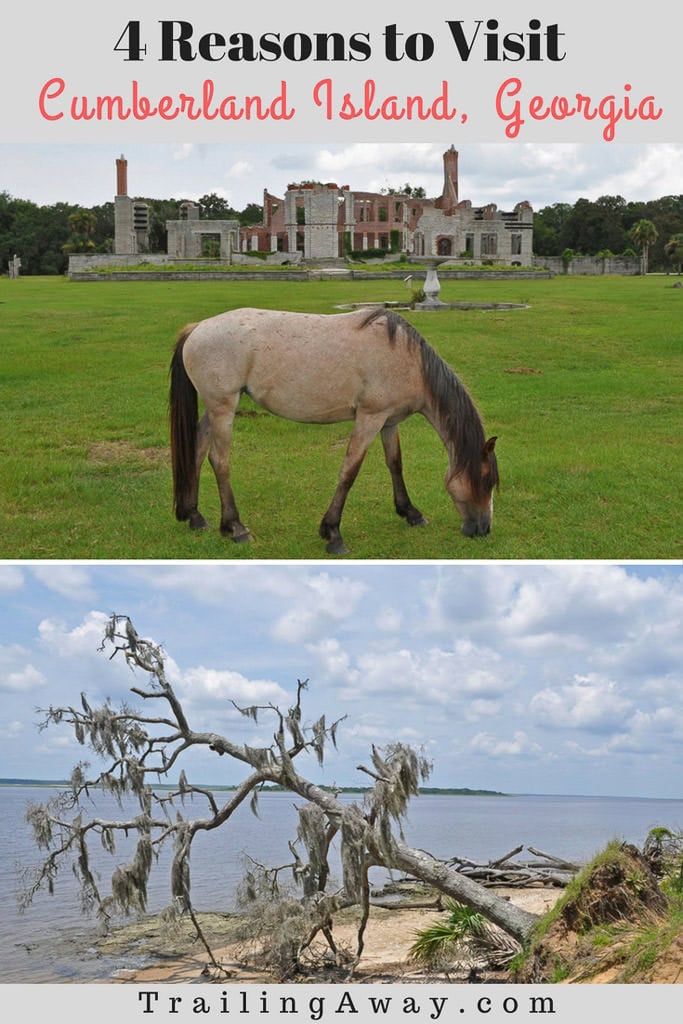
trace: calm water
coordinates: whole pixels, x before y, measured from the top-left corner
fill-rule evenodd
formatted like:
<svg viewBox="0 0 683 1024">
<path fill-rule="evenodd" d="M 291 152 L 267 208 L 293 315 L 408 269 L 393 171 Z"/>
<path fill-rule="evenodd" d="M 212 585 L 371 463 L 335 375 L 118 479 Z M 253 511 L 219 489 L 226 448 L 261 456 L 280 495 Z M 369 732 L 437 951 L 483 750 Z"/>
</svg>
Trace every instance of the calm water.
<svg viewBox="0 0 683 1024">
<path fill-rule="evenodd" d="M 627 840 L 641 846 L 650 828 L 659 824 L 683 830 L 683 800 L 531 796 L 489 797 L 424 796 L 413 801 L 405 832 L 408 841 L 445 859 L 456 855 L 484 861 L 504 854 L 521 844 L 572 860 L 587 861 L 611 839 Z M 17 910 L 18 867 L 39 862 L 30 832 L 23 819 L 27 803 L 47 801 L 52 792 L 44 788 L 0 787 L 0 940 L 3 953 L 0 982 L 85 981 L 108 976 L 121 965 L 96 959 L 91 945 L 98 932 L 95 925 L 80 914 L 77 885 L 68 866 L 57 880 L 55 896 L 40 893 L 23 915 Z M 285 794 L 262 794 L 258 820 L 245 805 L 232 819 L 232 824 L 209 837 L 199 835 L 193 846 L 192 885 L 194 904 L 199 909 L 230 910 L 234 905 L 234 893 L 242 875 L 243 853 L 249 853 L 261 863 L 279 864 L 291 861 L 286 841 L 294 836 L 296 819 L 292 796 Z M 168 856 L 153 869 L 149 892 L 149 911 L 161 910 L 168 901 Z M 104 879 L 116 864 L 127 862 L 134 846 L 119 842 L 114 859 L 93 847 L 93 857 Z M 97 812 L 116 819 L 122 816 L 113 802 L 98 794 Z M 379 871 L 374 884 L 383 881 Z"/>
</svg>

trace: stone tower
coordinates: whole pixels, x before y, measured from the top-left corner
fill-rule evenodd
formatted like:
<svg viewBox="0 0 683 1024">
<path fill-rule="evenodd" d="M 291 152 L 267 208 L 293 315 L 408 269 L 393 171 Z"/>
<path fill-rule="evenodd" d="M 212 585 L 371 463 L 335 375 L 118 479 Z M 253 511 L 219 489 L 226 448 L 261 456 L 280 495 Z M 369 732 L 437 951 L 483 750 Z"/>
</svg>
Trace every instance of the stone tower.
<svg viewBox="0 0 683 1024">
<path fill-rule="evenodd" d="M 146 203 L 131 200 L 128 195 L 127 172 L 127 161 L 123 155 L 116 160 L 116 193 L 114 203 L 115 235 L 114 240 L 114 253 L 122 255 L 130 255 L 148 251 L 149 239 L 149 209 Z"/>
</svg>

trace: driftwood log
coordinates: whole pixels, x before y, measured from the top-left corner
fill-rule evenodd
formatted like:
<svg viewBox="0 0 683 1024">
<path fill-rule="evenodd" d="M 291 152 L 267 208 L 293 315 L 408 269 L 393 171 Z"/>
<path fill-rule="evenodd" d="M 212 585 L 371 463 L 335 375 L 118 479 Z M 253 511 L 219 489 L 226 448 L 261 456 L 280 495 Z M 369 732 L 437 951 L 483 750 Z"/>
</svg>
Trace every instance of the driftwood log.
<svg viewBox="0 0 683 1024">
<path fill-rule="evenodd" d="M 451 858 L 448 863 L 467 876 L 485 886 L 501 886 L 526 887 L 531 886 L 564 887 L 580 868 L 580 865 L 546 853 L 528 845 L 527 850 L 538 860 L 513 861 L 524 850 L 524 846 L 519 846 L 502 856 L 487 863 L 479 863 L 460 857 Z"/>
</svg>

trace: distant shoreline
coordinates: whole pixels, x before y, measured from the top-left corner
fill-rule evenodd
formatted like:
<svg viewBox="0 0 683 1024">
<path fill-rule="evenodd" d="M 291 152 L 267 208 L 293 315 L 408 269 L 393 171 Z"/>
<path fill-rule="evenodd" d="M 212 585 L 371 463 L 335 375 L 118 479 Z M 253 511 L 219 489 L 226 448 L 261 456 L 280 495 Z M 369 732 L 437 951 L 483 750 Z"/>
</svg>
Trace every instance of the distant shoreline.
<svg viewBox="0 0 683 1024">
<path fill-rule="evenodd" d="M 424 787 L 419 790 L 420 795 L 488 796 L 503 797 L 511 795 L 503 792 L 482 789 L 431 787 Z M 61 788 L 70 786 L 68 780 L 47 780 L 0 778 L 0 787 L 28 787 Z M 200 783 L 196 785 L 215 792 L 225 791 L 230 792 L 237 790 L 238 785 L 216 785 L 209 783 Z M 371 787 L 349 787 L 334 787 L 335 792 L 352 794 L 370 792 Z M 168 783 L 159 783 L 151 788 L 162 790 L 177 790 L 177 785 Z M 285 787 L 273 786 L 265 786 L 262 793 L 275 792 L 286 792 Z M 331 791 L 333 787 L 322 785 L 321 789 Z M 100 788 L 95 786 L 90 788 Z"/>
</svg>

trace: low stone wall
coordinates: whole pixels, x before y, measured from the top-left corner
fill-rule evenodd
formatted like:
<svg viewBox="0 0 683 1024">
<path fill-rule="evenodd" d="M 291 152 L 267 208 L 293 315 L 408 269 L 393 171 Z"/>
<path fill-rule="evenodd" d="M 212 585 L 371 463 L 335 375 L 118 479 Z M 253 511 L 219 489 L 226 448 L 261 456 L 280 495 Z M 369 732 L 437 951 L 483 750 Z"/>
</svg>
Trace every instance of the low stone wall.
<svg viewBox="0 0 683 1024">
<path fill-rule="evenodd" d="M 77 282 L 116 281 L 180 281 L 203 280 L 230 281 L 279 281 L 344 280 L 366 281 L 375 280 L 404 280 L 407 276 L 404 271 L 352 271 L 331 273 L 319 270 L 290 270 L 259 271 L 249 271 L 131 271 L 119 270 L 108 273 L 74 270 L 69 272 L 70 280 Z M 446 271 L 438 274 L 440 280 L 454 279 L 459 280 L 539 280 L 551 278 L 555 275 L 551 271 L 543 272 L 482 272 Z M 411 274 L 416 283 L 425 279 L 425 271 L 420 271 Z"/>
<path fill-rule="evenodd" d="M 95 268 L 105 268 L 111 266 L 119 268 L 144 266 L 159 267 L 187 266 L 189 263 L 202 269 L 196 272 L 180 271 L 182 273 L 202 273 L 211 272 L 211 268 L 218 262 L 228 262 L 206 258 L 197 258 L 177 259 L 164 254 L 142 254 L 128 255 L 106 254 L 71 254 L 69 258 L 67 276 L 72 277 L 88 273 Z M 244 254 L 234 253 L 231 262 L 236 266 L 252 266 L 257 273 L 259 267 L 265 265 L 274 266 L 289 265 L 296 266 L 301 263 L 301 254 L 273 253 L 264 259 L 254 258 Z M 160 272 L 165 277 L 174 272 L 169 270 Z M 148 271 L 136 271 L 133 276 L 137 277 Z M 155 273 L 151 268 L 150 273 Z"/>
<path fill-rule="evenodd" d="M 565 270 L 562 257 L 534 257 L 533 264 L 547 269 L 558 275 L 615 275 L 630 276 L 639 275 L 641 271 L 640 260 L 621 257 L 613 257 L 604 259 L 590 256 L 578 256 L 573 258 Z"/>
<path fill-rule="evenodd" d="M 261 280 L 294 281 L 309 281 L 309 275 L 305 272 L 290 271 L 260 272 L 232 272 L 188 271 L 115 271 L 108 273 L 98 273 L 97 272 L 74 272 L 69 275 L 70 280 L 77 282 L 122 281 L 202 281 L 206 280 L 225 281 L 254 281 Z"/>
<path fill-rule="evenodd" d="M 67 274 L 70 278 L 75 273 L 87 272 L 91 268 L 112 266 L 137 266 L 143 262 L 152 266 L 160 266 L 168 264 L 171 260 L 164 254 L 135 255 L 89 254 L 71 254 L 69 258 Z"/>
</svg>

